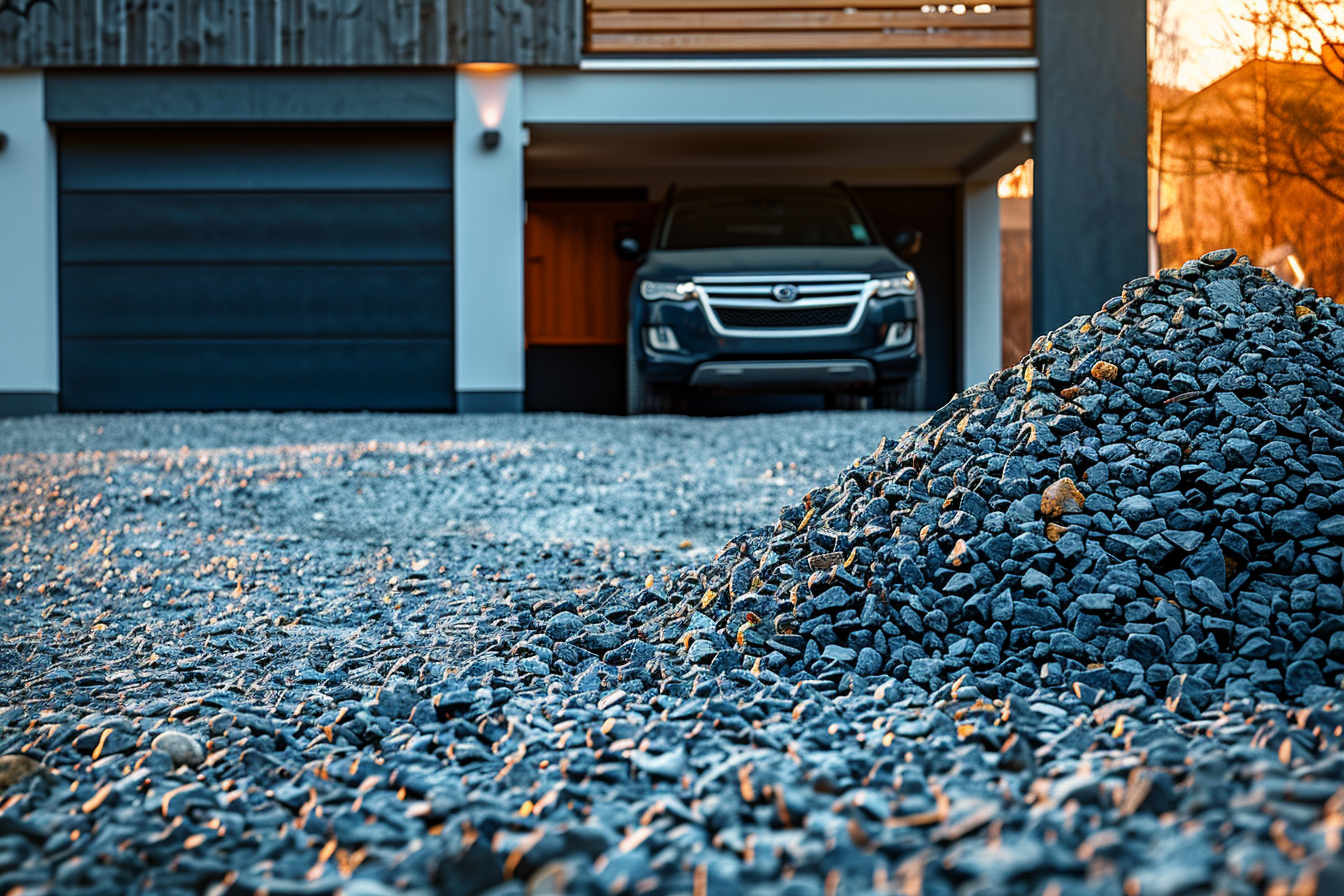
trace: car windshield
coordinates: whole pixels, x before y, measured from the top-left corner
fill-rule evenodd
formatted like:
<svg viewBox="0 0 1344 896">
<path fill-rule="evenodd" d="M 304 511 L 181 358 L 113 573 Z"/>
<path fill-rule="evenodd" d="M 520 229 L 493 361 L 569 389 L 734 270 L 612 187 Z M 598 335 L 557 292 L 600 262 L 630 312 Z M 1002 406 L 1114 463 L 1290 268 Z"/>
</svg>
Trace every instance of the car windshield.
<svg viewBox="0 0 1344 896">
<path fill-rule="evenodd" d="M 670 209 L 661 235 L 660 248 L 670 250 L 776 246 L 873 246 L 872 238 L 853 205 L 842 196 L 786 195 L 768 197 L 732 196 L 687 199 L 675 202 Z"/>
</svg>

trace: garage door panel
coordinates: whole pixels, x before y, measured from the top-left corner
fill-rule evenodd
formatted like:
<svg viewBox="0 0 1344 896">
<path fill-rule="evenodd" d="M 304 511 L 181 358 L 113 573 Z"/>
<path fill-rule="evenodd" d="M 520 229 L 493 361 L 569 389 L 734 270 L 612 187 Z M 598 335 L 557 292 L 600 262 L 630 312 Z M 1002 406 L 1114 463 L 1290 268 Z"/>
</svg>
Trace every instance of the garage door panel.
<svg viewBox="0 0 1344 896">
<path fill-rule="evenodd" d="M 67 410 L 393 410 L 446 411 L 454 408 L 451 131 L 407 129 L 273 129 L 240 127 L 197 131 L 162 128 L 63 132 L 59 135 L 61 406 Z"/>
<path fill-rule="evenodd" d="M 453 336 L 452 269 L 449 265 L 254 266 L 232 265 L 68 265 L 62 279 L 61 327 L 64 338 L 335 337 L 353 338 Z"/>
<path fill-rule="evenodd" d="M 68 193 L 62 196 L 60 209 L 62 252 L 64 263 L 129 263 L 388 262 L 451 262 L 452 203 L 449 194 L 321 193 Z"/>
<path fill-rule="evenodd" d="M 263 410 L 337 410 L 361 407 L 412 411 L 451 410 L 454 402 L 451 344 L 446 340 L 72 340 L 62 345 L 62 404 L 90 411 L 221 410 L 244 408 Z"/>
<path fill-rule="evenodd" d="M 62 137 L 60 187 L 67 191 L 365 190 L 447 190 L 452 187 L 451 132 L 437 130 L 399 134 L 394 142 L 381 133 L 344 133 L 335 141 L 328 132 L 239 132 L 214 130 L 173 132 L 153 131 L 73 131 Z"/>
</svg>

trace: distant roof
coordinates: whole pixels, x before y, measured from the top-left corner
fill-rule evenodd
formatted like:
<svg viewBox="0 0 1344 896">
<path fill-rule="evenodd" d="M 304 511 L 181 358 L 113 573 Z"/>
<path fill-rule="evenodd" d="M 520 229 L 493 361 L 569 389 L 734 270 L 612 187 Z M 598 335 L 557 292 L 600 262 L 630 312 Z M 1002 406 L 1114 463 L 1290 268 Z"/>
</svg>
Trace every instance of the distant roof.
<svg viewBox="0 0 1344 896">
<path fill-rule="evenodd" d="M 1185 126 L 1198 127 L 1214 119 L 1225 119 L 1230 115 L 1250 114 L 1256 101 L 1256 85 L 1264 84 L 1283 99 L 1294 98 L 1324 104 L 1324 109 L 1334 105 L 1344 112 L 1344 87 L 1329 74 L 1321 64 L 1260 59 L 1248 62 L 1203 88 L 1164 108 L 1163 130 L 1175 130 Z"/>
</svg>

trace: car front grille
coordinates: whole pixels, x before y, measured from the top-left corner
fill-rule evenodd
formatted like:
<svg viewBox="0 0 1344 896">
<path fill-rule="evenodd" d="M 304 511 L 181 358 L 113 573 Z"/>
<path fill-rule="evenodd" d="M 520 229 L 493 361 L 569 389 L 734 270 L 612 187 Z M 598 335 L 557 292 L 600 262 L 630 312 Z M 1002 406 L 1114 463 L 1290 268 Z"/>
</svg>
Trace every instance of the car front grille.
<svg viewBox="0 0 1344 896">
<path fill-rule="evenodd" d="M 792 274 L 700 277 L 695 281 L 720 326 L 726 330 L 782 331 L 787 330 L 839 330 L 847 327 L 854 321 L 856 308 L 863 302 L 869 275 L 856 273 L 812 274 Z M 776 287 L 793 286 L 793 297 L 789 302 L 778 301 L 775 296 Z"/>
<path fill-rule="evenodd" d="M 766 308 L 719 307 L 713 309 L 724 328 L 731 329 L 818 329 L 844 327 L 850 320 L 856 305 L 847 304 L 821 307 L 772 309 Z"/>
</svg>

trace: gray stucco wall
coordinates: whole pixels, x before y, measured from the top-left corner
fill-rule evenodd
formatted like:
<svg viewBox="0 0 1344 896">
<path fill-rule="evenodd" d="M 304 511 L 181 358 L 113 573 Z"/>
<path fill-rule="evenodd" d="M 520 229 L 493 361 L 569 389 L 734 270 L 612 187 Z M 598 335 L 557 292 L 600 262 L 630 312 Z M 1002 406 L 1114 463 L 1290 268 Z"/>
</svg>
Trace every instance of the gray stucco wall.
<svg viewBox="0 0 1344 896">
<path fill-rule="evenodd" d="M 1037 0 L 1038 103 L 1034 153 L 1035 175 L 1033 210 L 1033 331 L 1039 335 L 1077 315 L 1092 313 L 1127 281 L 1147 272 L 1146 108 L 1146 16 L 1144 0 L 1084 2 L 1077 0 Z"/>
<path fill-rule="evenodd" d="M 442 124 L 452 122 L 455 112 L 455 72 L 447 69 L 344 69 L 340 70 L 212 69 L 64 70 L 45 73 L 45 120 L 54 124 L 147 124 L 232 123 L 337 124 L 370 123 Z"/>
</svg>

